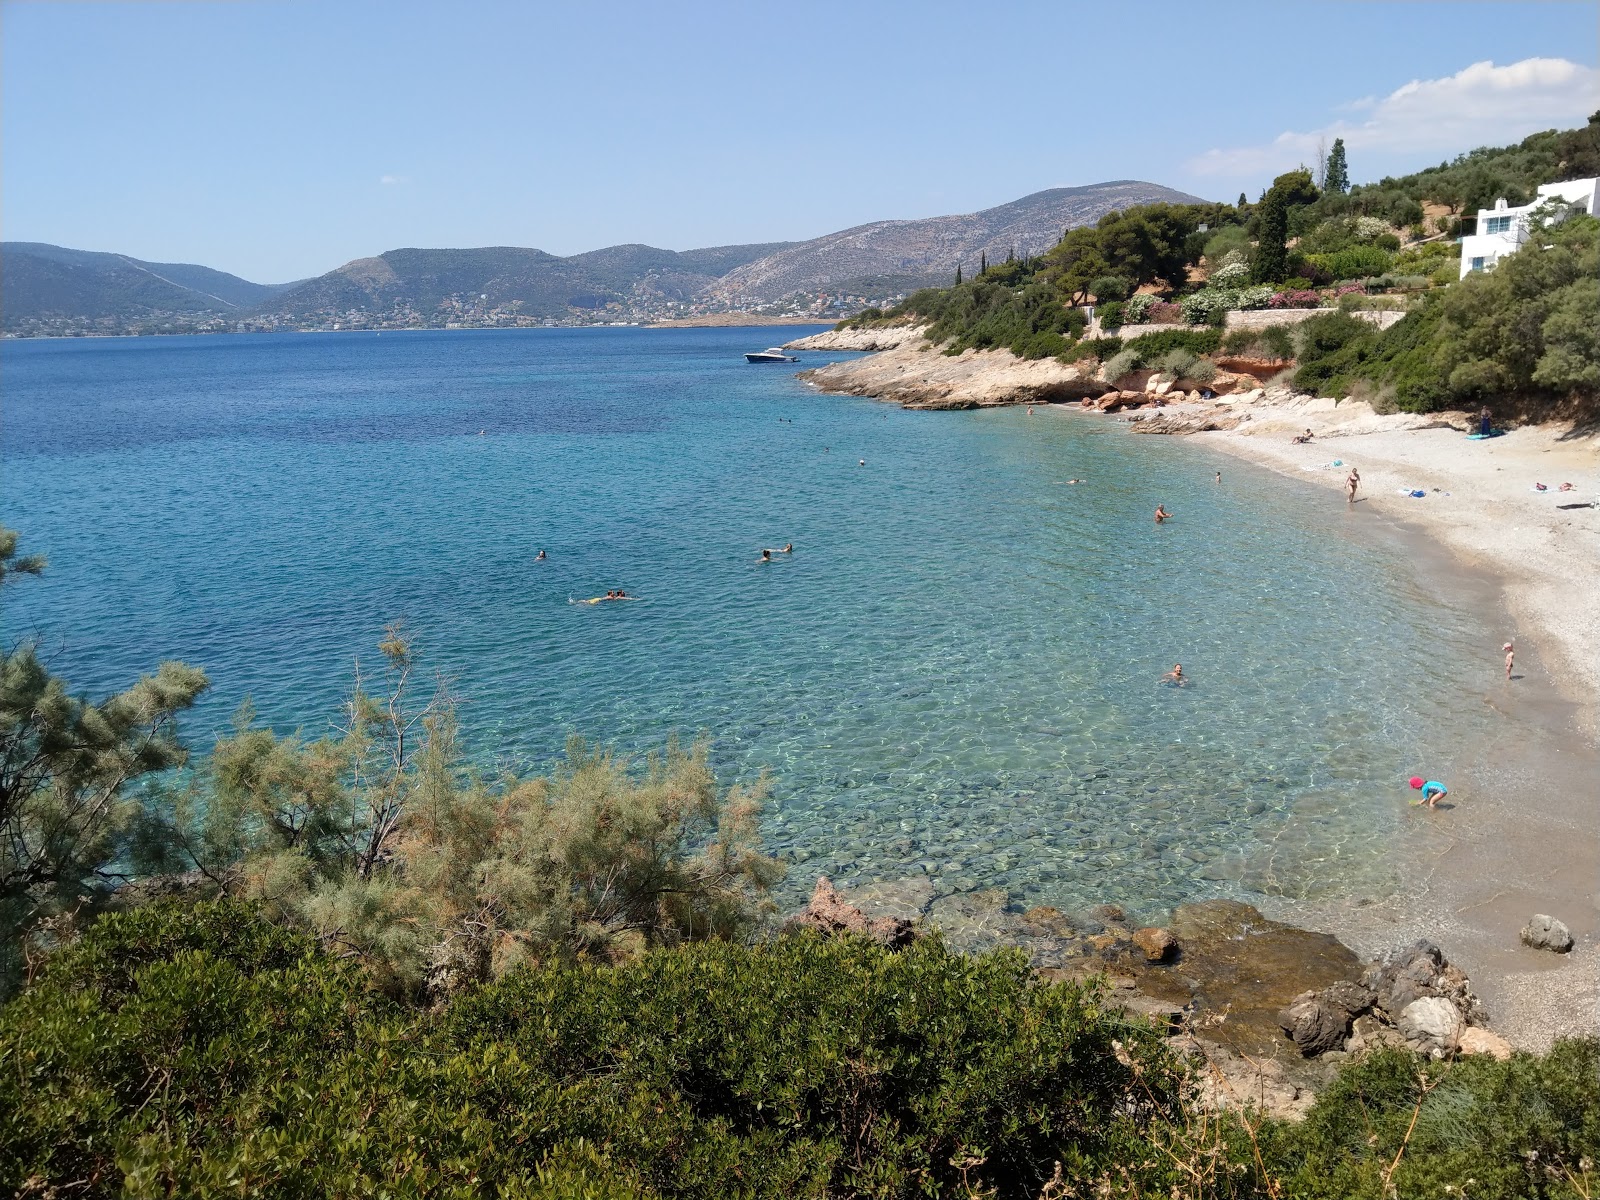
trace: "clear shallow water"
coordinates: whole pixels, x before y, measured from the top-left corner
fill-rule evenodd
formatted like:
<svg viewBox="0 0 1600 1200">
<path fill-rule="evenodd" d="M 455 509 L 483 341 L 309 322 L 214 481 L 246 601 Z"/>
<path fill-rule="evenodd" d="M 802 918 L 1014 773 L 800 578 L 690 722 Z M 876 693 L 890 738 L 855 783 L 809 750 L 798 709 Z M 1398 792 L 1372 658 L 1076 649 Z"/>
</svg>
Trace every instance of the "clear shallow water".
<svg viewBox="0 0 1600 1200">
<path fill-rule="evenodd" d="M 468 747 L 484 762 L 542 767 L 572 730 L 638 751 L 705 729 L 724 780 L 773 773 L 768 841 L 793 862 L 787 901 L 825 872 L 846 883 L 927 874 L 939 892 L 1001 885 L 1021 903 L 1123 903 L 1145 914 L 1195 896 L 1372 894 L 1392 891 L 1406 777 L 1484 720 L 1452 674 L 1453 648 L 1478 635 L 1469 615 L 1416 594 L 1398 546 L 1357 536 L 1343 503 L 1168 439 L 1131 437 L 1118 425 L 1049 412 L 920 413 L 806 390 L 787 368 L 748 367 L 739 355 L 772 340 L 771 331 L 603 329 L 5 343 L 2 517 L 52 561 L 47 577 L 7 590 L 6 635 L 39 632 L 58 669 L 95 694 L 124 685 L 165 656 L 207 669 L 215 687 L 185 727 L 191 744 L 204 749 L 247 694 L 274 725 L 320 734 L 387 621 L 401 618 L 461 698 Z M 644 598 L 637 604 L 569 605 L 617 586 Z M 1157 681 L 1177 659 L 1196 683 L 1179 691 Z M 796 554 L 758 566 L 759 548 L 791 541 Z M 1150 515 L 1159 500 L 1177 517 L 1159 528 Z"/>
</svg>

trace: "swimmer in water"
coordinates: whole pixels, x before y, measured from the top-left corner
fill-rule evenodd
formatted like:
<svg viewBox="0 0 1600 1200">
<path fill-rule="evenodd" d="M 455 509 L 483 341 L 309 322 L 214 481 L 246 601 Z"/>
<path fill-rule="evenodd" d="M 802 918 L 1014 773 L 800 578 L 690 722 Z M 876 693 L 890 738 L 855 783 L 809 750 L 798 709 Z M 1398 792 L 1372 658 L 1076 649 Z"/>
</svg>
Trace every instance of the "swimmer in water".
<svg viewBox="0 0 1600 1200">
<path fill-rule="evenodd" d="M 1168 513 L 1163 506 L 1158 504 L 1154 517 L 1156 523 L 1160 523 L 1170 518 L 1172 514 Z"/>
<path fill-rule="evenodd" d="M 1181 663 L 1176 663 L 1172 670 L 1163 675 L 1162 679 L 1179 687 L 1186 686 L 1188 680 L 1183 671 Z"/>
<path fill-rule="evenodd" d="M 858 465 L 863 467 L 865 466 L 865 462 L 864 458 L 860 459 Z"/>
<path fill-rule="evenodd" d="M 547 552 L 542 548 L 537 554 L 534 561 L 547 561 Z"/>
<path fill-rule="evenodd" d="M 792 543 L 786 543 L 780 552 L 787 554 L 794 552 Z"/>
<path fill-rule="evenodd" d="M 773 561 L 772 556 L 772 551 L 769 549 L 762 549 L 758 563 L 770 563 Z"/>
<path fill-rule="evenodd" d="M 1219 485 L 1222 481 L 1222 475 L 1220 471 L 1217 471 L 1215 475 L 1215 482 Z"/>
</svg>

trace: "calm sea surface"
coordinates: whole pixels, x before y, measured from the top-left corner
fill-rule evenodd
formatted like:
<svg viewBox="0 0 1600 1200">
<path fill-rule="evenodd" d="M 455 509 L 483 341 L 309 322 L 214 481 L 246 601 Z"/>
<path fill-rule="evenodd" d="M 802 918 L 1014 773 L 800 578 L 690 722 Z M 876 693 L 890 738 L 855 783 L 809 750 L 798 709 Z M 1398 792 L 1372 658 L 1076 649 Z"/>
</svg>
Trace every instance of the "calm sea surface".
<svg viewBox="0 0 1600 1200">
<path fill-rule="evenodd" d="M 38 635 L 57 669 L 94 694 L 124 686 L 165 657 L 204 667 L 214 688 L 184 728 L 203 750 L 247 695 L 276 728 L 326 731 L 360 654 L 370 662 L 385 623 L 400 619 L 462 700 L 467 749 L 484 765 L 546 767 L 571 731 L 642 753 L 675 732 L 709 731 L 725 782 L 773 775 L 768 841 L 793 862 L 787 901 L 824 872 L 846 883 L 928 874 L 939 892 L 1001 885 L 1022 903 L 1124 903 L 1146 915 L 1193 896 L 1373 894 L 1392 890 L 1407 775 L 1426 768 L 1434 738 L 1471 736 L 1483 718 L 1451 672 L 1455 647 L 1480 636 L 1468 614 L 1418 595 L 1398 545 L 1358 535 L 1342 503 L 1171 439 L 1127 437 L 1125 426 L 1050 412 L 921 413 L 809 391 L 784 367 L 747 366 L 740 355 L 776 340 L 772 331 L 601 329 L 260 336 L 4 343 L 1 519 L 51 560 L 47 577 L 6 588 L 5 636 Z M 571 605 L 621 586 L 641 603 Z M 1196 683 L 1179 691 L 1158 680 L 1179 659 Z M 758 550 L 789 542 L 795 554 L 758 566 Z M 1150 518 L 1158 501 L 1177 516 L 1160 528 Z"/>
</svg>

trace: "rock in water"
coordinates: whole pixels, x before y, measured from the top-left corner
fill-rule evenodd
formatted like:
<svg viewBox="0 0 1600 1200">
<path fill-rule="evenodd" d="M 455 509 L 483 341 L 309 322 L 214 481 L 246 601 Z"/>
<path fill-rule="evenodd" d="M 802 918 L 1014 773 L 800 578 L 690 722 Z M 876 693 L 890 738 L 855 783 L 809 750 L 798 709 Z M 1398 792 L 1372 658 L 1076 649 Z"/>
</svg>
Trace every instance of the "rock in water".
<svg viewBox="0 0 1600 1200">
<path fill-rule="evenodd" d="M 1534 915 L 1520 932 L 1521 941 L 1533 948 L 1547 950 L 1559 953 L 1567 953 L 1572 949 L 1574 942 L 1568 927 L 1562 922 L 1544 914 Z"/>
<path fill-rule="evenodd" d="M 1175 954 L 1180 946 L 1177 940 L 1167 929 L 1155 927 L 1147 927 L 1136 930 L 1132 935 L 1133 944 L 1144 953 L 1146 960 L 1150 962 L 1161 962 Z"/>
<path fill-rule="evenodd" d="M 1441 1058 L 1457 1053 L 1466 1024 L 1460 1010 L 1449 1000 L 1441 996 L 1426 996 L 1409 1003 L 1399 1016 L 1398 1027 L 1408 1044 L 1418 1051 L 1436 1058 Z"/>
<path fill-rule="evenodd" d="M 786 924 L 790 928 L 810 928 L 829 936 L 852 933 L 868 937 L 891 949 L 899 949 L 909 945 L 917 937 L 913 921 L 900 917 L 869 918 L 858 908 L 847 903 L 840 897 L 829 879 L 819 877 L 812 897 L 805 909 Z"/>
</svg>

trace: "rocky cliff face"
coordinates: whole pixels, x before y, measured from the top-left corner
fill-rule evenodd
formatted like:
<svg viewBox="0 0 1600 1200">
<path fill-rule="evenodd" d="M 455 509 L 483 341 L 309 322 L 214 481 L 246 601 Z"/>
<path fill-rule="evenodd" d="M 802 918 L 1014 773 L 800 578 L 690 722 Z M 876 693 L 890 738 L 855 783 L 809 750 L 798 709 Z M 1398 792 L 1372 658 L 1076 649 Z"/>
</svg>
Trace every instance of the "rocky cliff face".
<svg viewBox="0 0 1600 1200">
<path fill-rule="evenodd" d="M 963 409 L 1038 402 L 1077 401 L 1106 393 L 1109 386 L 1095 378 L 1093 371 L 1051 359 L 1032 361 L 1018 359 L 1007 350 L 969 351 L 950 357 L 927 347 L 919 335 L 865 359 L 833 364 L 801 372 L 799 377 L 826 392 L 875 397 L 914 409 Z M 868 348 L 852 344 L 806 347 L 820 349 Z"/>
<path fill-rule="evenodd" d="M 880 351 L 919 345 L 924 336 L 924 327 L 917 325 L 898 325 L 879 328 L 831 330 L 794 340 L 785 345 L 784 349 L 815 351 Z"/>
<path fill-rule="evenodd" d="M 1081 187 L 1050 189 L 980 212 L 915 220 L 881 221 L 848 229 L 789 247 L 729 271 L 707 293 L 726 303 L 765 303 L 798 293 L 833 290 L 852 282 L 892 276 L 910 286 L 949 283 L 959 262 L 974 270 L 982 253 L 995 263 L 1012 253 L 1040 253 L 1053 246 L 1067 228 L 1093 223 L 1106 213 L 1148 203 L 1200 203 L 1199 198 L 1157 184 L 1124 180 Z"/>
</svg>

